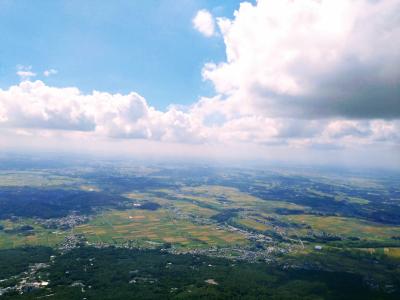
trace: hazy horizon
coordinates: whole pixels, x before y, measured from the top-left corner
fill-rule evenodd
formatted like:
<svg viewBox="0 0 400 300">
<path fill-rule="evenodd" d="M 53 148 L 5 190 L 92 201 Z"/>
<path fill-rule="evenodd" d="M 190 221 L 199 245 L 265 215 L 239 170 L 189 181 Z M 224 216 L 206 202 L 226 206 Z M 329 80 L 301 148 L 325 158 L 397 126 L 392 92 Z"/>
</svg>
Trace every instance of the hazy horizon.
<svg viewBox="0 0 400 300">
<path fill-rule="evenodd" d="M 0 1 L 0 31 L 3 49 L 0 61 L 0 151 L 33 153 L 53 152 L 168 159 L 286 162 L 398 169 L 400 164 L 400 43 L 399 0 L 318 1 L 199 1 L 189 0 L 181 2 L 159 1 L 140 2 L 120 1 L 117 6 L 106 3 L 83 4 L 78 1 L 59 2 L 43 1 L 39 4 L 28 1 Z M 49 12 L 50 16 L 43 19 L 43 12 Z"/>
</svg>

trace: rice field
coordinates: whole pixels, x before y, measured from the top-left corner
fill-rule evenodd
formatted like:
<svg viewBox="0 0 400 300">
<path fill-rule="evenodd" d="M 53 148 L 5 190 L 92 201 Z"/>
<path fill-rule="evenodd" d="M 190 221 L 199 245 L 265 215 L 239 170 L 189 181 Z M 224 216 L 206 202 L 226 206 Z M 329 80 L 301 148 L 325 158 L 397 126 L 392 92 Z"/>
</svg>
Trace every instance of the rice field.
<svg viewBox="0 0 400 300">
<path fill-rule="evenodd" d="M 344 236 L 356 236 L 364 239 L 373 240 L 382 240 L 400 235 L 400 226 L 392 226 L 375 223 L 353 218 L 330 216 L 300 215 L 288 215 L 281 218 L 291 222 L 311 225 L 312 229 L 322 231 L 333 234 L 338 234 Z"/>
<path fill-rule="evenodd" d="M 245 226 L 245 227 L 259 231 L 273 230 L 272 226 L 267 225 L 263 223 L 257 222 L 257 220 L 252 219 L 248 218 L 248 219 L 237 218 L 233 221 L 235 221 L 235 223 Z"/>
<path fill-rule="evenodd" d="M 32 220 L 28 219 L 24 219 L 24 220 L 16 222 L 12 222 L 8 220 L 3 221 L 0 223 L 4 226 L 4 230 L 0 231 L 0 249 L 13 248 L 24 246 L 48 246 L 53 247 L 59 245 L 64 239 L 67 234 L 67 231 L 61 231 L 46 229 L 38 225 Z M 31 225 L 34 229 L 32 235 L 26 235 L 14 233 L 8 233 L 5 231 L 14 229 L 19 227 L 23 225 Z"/>
<path fill-rule="evenodd" d="M 187 220 L 177 219 L 176 216 L 167 210 L 162 209 L 157 211 L 136 210 L 120 211 L 113 210 L 98 216 L 89 223 L 75 228 L 75 233 L 80 233 L 85 235 L 89 241 L 97 243 L 119 243 L 129 241 L 149 241 L 159 243 L 171 243 L 178 247 L 191 248 L 201 248 L 213 246 L 219 246 L 242 245 L 248 242 L 241 234 L 229 232 L 215 228 L 215 226 L 194 224 Z"/>
<path fill-rule="evenodd" d="M 0 171 L 0 187 L 52 187 L 77 184 L 80 182 L 80 178 L 74 178 L 63 176 L 42 171 Z"/>
<path fill-rule="evenodd" d="M 229 208 L 237 208 L 252 209 L 261 212 L 272 213 L 274 209 L 281 208 L 297 210 L 303 210 L 308 208 L 306 207 L 288 202 L 282 201 L 264 200 L 240 191 L 238 189 L 229 187 L 214 185 L 201 185 L 203 186 L 189 187 L 184 187 L 177 191 L 172 191 L 167 189 L 157 190 L 172 196 L 176 198 L 179 201 L 183 201 L 187 202 L 191 201 L 198 206 L 201 205 L 205 205 L 213 209 L 218 210 Z"/>
</svg>

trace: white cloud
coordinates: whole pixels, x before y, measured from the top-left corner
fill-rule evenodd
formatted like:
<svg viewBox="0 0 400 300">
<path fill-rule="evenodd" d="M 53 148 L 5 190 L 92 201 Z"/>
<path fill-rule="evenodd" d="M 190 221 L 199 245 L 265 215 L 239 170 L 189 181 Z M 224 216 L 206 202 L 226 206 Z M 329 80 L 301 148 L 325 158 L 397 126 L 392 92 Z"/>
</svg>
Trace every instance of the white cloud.
<svg viewBox="0 0 400 300">
<path fill-rule="evenodd" d="M 208 10 L 202 9 L 197 12 L 196 16 L 192 20 L 194 28 L 204 35 L 204 36 L 209 37 L 213 36 L 215 33 L 215 24 L 214 19 L 212 15 Z"/>
<path fill-rule="evenodd" d="M 59 72 L 57 70 L 53 69 L 47 69 L 49 70 L 45 70 L 43 73 L 44 76 L 47 77 L 52 76 L 50 75 L 55 75 Z"/>
<path fill-rule="evenodd" d="M 49 130 L 86 131 L 99 136 L 122 138 L 150 139 L 164 141 L 196 142 L 200 135 L 195 129 L 196 123 L 188 114 L 173 108 L 166 112 L 161 112 L 148 105 L 145 99 L 136 93 L 131 93 L 126 95 L 105 93 L 95 91 L 91 94 L 84 95 L 76 88 L 61 88 L 49 87 L 41 81 L 25 81 L 16 86 L 12 86 L 7 90 L 0 90 L 0 126 L 4 128 L 44 129 Z"/>
<path fill-rule="evenodd" d="M 18 65 L 16 74 L 20 77 L 21 81 L 29 80 L 30 78 L 35 77 L 36 77 L 37 74 L 32 71 L 32 67 L 30 66 L 26 66 Z"/>
<path fill-rule="evenodd" d="M 305 118 L 338 117 L 373 118 L 400 117 L 400 42 L 400 2 L 396 0 L 371 1 L 367 0 L 323 0 L 319 1 L 307 0 L 260 0 L 254 5 L 245 2 L 241 4 L 233 19 L 219 18 L 218 25 L 223 36 L 226 47 L 227 61 L 218 64 L 210 63 L 203 68 L 203 78 L 212 81 L 218 93 L 229 96 L 241 97 L 243 102 L 251 102 L 256 111 L 262 110 L 270 116 L 285 116 Z"/>
<path fill-rule="evenodd" d="M 142 96 L 133 92 L 125 95 L 94 91 L 86 95 L 75 87 L 67 88 L 50 87 L 40 81 L 29 81 L 29 77 L 35 75 L 29 67 L 20 67 L 20 72 L 32 72 L 19 84 L 0 91 L 0 130 L 9 135 L 51 137 L 83 138 L 99 142 L 106 138 L 115 141 L 147 141 L 162 152 L 164 145 L 179 144 L 180 151 L 194 151 L 193 145 L 220 147 L 222 155 L 234 148 L 263 155 L 264 147 L 274 147 L 274 154 L 282 157 L 294 151 L 318 149 L 322 151 L 344 149 L 349 153 L 355 149 L 378 152 L 385 147 L 398 150 L 400 146 L 400 43 L 395 42 L 400 39 L 400 2 L 393 0 L 369 1 L 320 0 L 259 0 L 257 4 L 243 3 L 232 19 L 218 19 L 218 25 L 226 46 L 227 61 L 205 64 L 202 76 L 214 84 L 217 94 L 210 98 L 202 98 L 188 107 L 171 106 L 165 111 L 154 109 Z M 214 20 L 209 12 L 201 10 L 193 20 L 194 27 L 207 36 L 215 35 Z M 385 45 L 385 47 L 371 47 L 371 45 Z"/>
<path fill-rule="evenodd" d="M 94 126 L 94 122 L 92 116 L 87 112 L 87 108 L 86 100 L 84 103 L 80 102 L 80 93 L 78 89 L 74 88 L 54 88 L 46 86 L 43 82 L 39 81 L 34 82 L 28 81 L 22 81 L 19 85 L 10 87 L 8 90 L 0 90 L 0 105 L 3 117 L 1 119 L 0 125 L 19 128 L 36 128 L 59 129 L 84 130 L 91 130 Z"/>
<path fill-rule="evenodd" d="M 122 95 L 95 91 L 90 94 L 83 94 L 76 88 L 60 88 L 50 87 L 39 81 L 25 81 L 6 90 L 0 90 L 0 127 L 21 130 L 57 130 L 83 132 L 99 137 L 105 137 L 129 139 L 142 139 L 193 144 L 208 143 L 222 143 L 275 144 L 310 145 L 314 143 L 326 143 L 348 145 L 353 143 L 366 144 L 381 141 L 392 143 L 399 143 L 400 122 L 379 120 L 367 121 L 354 121 L 340 119 L 324 120 L 307 120 L 269 117 L 262 114 L 248 113 L 240 108 L 233 100 L 222 100 L 218 98 L 204 98 L 184 110 L 174 107 L 162 112 L 149 105 L 145 99 L 136 93 Z"/>
</svg>

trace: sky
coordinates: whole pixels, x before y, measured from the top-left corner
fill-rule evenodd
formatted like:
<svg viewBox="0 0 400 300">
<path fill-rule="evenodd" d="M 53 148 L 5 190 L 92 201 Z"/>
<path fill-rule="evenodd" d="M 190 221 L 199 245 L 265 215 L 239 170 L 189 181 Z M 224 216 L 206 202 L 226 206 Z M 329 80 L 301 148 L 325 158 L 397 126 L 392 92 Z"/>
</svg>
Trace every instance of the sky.
<svg viewBox="0 0 400 300">
<path fill-rule="evenodd" d="M 207 1 L 203 0 L 115 1 L 58 1 L 0 0 L 0 150 L 27 151 L 43 150 L 118 154 L 217 159 L 310 162 L 400 168 L 400 0 L 309 0 Z"/>
<path fill-rule="evenodd" d="M 192 19 L 198 10 L 206 9 L 221 16 L 231 16 L 240 3 L 239 1 L 202 1 L 186 0 L 108 1 L 44 0 L 37 3 L 27 0 L 0 0 L 0 7 L 0 88 L 5 88 L 18 82 L 19 78 L 15 73 L 16 66 L 31 66 L 34 72 L 40 73 L 35 79 L 46 80 L 47 84 L 60 87 L 74 86 L 85 92 L 99 90 L 115 93 L 127 93 L 134 91 L 144 96 L 158 109 L 165 109 L 170 103 L 191 104 L 200 96 L 213 94 L 212 85 L 202 82 L 201 71 L 203 64 L 211 60 L 223 60 L 225 56 L 223 40 L 219 38 L 203 39 L 200 33 L 192 28 Z M 43 71 L 53 69 L 58 71 L 57 76 L 45 77 Z"/>
</svg>

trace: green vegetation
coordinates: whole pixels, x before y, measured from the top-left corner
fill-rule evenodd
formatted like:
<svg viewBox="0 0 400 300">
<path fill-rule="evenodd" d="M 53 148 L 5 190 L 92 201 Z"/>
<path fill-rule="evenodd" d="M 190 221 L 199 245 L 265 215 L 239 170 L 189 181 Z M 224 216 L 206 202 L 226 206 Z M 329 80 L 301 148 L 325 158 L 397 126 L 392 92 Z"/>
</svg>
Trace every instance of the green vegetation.
<svg viewBox="0 0 400 300">
<path fill-rule="evenodd" d="M 73 185 L 79 184 L 80 179 L 56 174 L 52 174 L 44 170 L 40 171 L 10 171 L 0 171 L 0 187 L 39 187 L 43 188 L 48 187 L 55 187 Z"/>
<path fill-rule="evenodd" d="M 281 218 L 291 222 L 309 225 L 312 229 L 346 237 L 357 237 L 368 240 L 387 240 L 394 236 L 400 235 L 400 226 L 390 226 L 358 219 L 352 218 L 329 216 L 301 215 L 288 215 Z"/>
<path fill-rule="evenodd" d="M 31 246 L 37 246 L 54 247 L 60 244 L 64 239 L 67 234 L 68 233 L 64 231 L 47 229 L 40 225 L 33 219 L 27 219 L 23 219 L 9 220 L 0 221 L 0 223 L 3 228 L 0 232 L 0 249 L 8 249 L 20 247 Z M 22 231 L 19 229 L 25 227 L 23 226 L 28 226 L 32 227 L 32 230 Z"/>
<path fill-rule="evenodd" d="M 36 263 L 49 262 L 50 256 L 54 254 L 54 250 L 49 247 L 19 247 L 21 248 L 14 249 L 0 250 L 0 279 L 4 279 L 12 276 L 17 275 L 22 272 L 27 270 L 30 264 Z"/>
<path fill-rule="evenodd" d="M 162 209 L 156 211 L 137 210 L 117 211 L 111 211 L 98 216 L 87 224 L 79 226 L 75 228 L 75 233 L 83 234 L 91 243 L 105 243 L 116 244 L 135 240 L 144 245 L 148 242 L 170 243 L 180 247 L 184 247 L 188 249 L 201 248 L 216 246 L 241 245 L 246 244 L 246 240 L 242 235 L 217 229 L 209 225 L 198 225 L 186 220 L 177 219 L 173 214 L 166 210 Z"/>
<path fill-rule="evenodd" d="M 387 294 L 382 291 L 369 288 L 359 275 L 334 271 L 329 272 L 318 270 L 283 270 L 276 266 L 269 266 L 259 263 L 251 264 L 244 262 L 232 262 L 228 260 L 189 255 L 176 255 L 148 250 L 144 251 L 112 248 L 103 249 L 87 248 L 78 248 L 63 255 L 58 255 L 51 264 L 40 273 L 42 277 L 51 283 L 45 288 L 34 290 L 30 293 L 5 295 L 3 299 L 36 299 L 40 298 L 61 300 L 68 299 L 227 299 L 396 299 L 397 294 Z M 15 251 L 15 257 L 10 258 L 17 264 L 26 265 L 19 253 Z M 38 251 L 34 249 L 24 249 L 26 253 Z M 0 265 L 2 260 L 0 255 Z"/>
<path fill-rule="evenodd" d="M 48 299 L 102 299 L 159 298 L 161 294 L 166 299 L 216 299 L 227 298 L 250 299 L 262 297 L 276 299 L 395 299 L 400 290 L 400 207 L 397 175 L 364 178 L 351 174 L 348 179 L 327 173 L 302 173 L 240 169 L 179 168 L 133 166 L 122 163 L 116 166 L 104 165 L 25 170 L 0 170 L 0 267 L 5 267 L 0 282 L 0 295 L 5 290 L 5 298 L 30 299 L 41 297 Z M 46 261 L 49 265 L 44 271 L 31 269 L 34 264 Z M 36 286 L 27 292 L 21 293 L 29 282 L 36 279 Z M 21 285 L 21 277 L 24 271 L 29 273 L 28 279 Z M 41 281 L 50 282 L 49 286 L 40 286 Z M 57 260 L 49 260 L 49 256 L 54 254 Z M 26 257 L 19 261 L 18 255 Z M 12 266 L 6 266 L 8 259 Z"/>
</svg>

